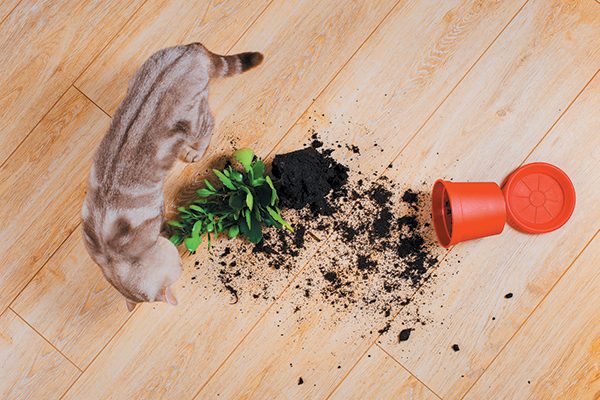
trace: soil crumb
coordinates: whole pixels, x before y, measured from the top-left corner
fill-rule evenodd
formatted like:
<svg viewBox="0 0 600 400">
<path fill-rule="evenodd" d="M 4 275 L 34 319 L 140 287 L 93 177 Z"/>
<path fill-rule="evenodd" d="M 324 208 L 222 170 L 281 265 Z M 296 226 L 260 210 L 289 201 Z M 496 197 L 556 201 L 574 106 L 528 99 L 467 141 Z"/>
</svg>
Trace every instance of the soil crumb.
<svg viewBox="0 0 600 400">
<path fill-rule="evenodd" d="M 407 329 L 403 329 L 398 336 L 399 342 L 403 342 L 408 340 L 410 336 L 412 329 L 408 328 Z"/>
<path fill-rule="evenodd" d="M 456 352 L 457 352 L 461 349 L 460 348 L 458 344 L 453 344 L 452 346 L 452 350 Z"/>
</svg>

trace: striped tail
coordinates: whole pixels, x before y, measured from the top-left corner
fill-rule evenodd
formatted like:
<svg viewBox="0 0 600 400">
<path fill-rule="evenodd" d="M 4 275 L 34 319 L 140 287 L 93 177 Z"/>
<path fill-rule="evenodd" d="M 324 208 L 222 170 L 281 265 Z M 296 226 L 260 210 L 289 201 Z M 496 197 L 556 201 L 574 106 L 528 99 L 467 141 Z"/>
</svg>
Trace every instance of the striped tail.
<svg viewBox="0 0 600 400">
<path fill-rule="evenodd" d="M 242 73 L 259 65 L 263 59 L 263 55 L 258 52 L 246 52 L 233 55 L 229 55 L 225 56 L 212 53 L 207 50 L 207 54 L 209 55 L 212 65 L 210 73 L 211 78 L 220 77 L 228 77 Z"/>
</svg>

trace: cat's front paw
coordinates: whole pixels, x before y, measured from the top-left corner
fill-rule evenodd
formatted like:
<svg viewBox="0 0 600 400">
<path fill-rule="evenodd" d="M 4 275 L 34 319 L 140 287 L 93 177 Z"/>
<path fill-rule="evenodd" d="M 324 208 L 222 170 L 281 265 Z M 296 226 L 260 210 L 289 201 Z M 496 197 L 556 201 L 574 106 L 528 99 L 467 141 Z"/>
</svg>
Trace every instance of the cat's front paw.
<svg viewBox="0 0 600 400">
<path fill-rule="evenodd" d="M 191 148 L 193 147 L 186 146 L 182 151 L 180 155 L 180 158 L 182 161 L 190 163 L 199 161 L 202 156 L 203 153 L 198 150 Z"/>
</svg>

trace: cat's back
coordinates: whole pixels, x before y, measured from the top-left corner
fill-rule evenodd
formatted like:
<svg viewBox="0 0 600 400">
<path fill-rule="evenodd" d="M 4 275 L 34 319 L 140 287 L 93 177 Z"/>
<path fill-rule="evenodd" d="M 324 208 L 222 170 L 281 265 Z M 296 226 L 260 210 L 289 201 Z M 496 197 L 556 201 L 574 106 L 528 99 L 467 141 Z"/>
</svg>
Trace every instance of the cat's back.
<svg viewBox="0 0 600 400">
<path fill-rule="evenodd" d="M 158 237 L 162 221 L 163 203 L 163 179 L 176 157 L 176 146 L 181 140 L 171 128 L 178 117 L 179 110 L 191 107 L 199 92 L 206 89 L 208 74 L 202 66 L 202 54 L 197 51 L 191 52 L 189 46 L 177 46 L 159 51 L 144 63 L 132 80 L 125 98 L 115 113 L 108 131 L 98 148 L 88 180 L 88 190 L 82 211 L 84 238 L 89 251 L 99 264 L 109 262 L 106 258 L 126 252 L 135 253 L 148 246 Z"/>
</svg>

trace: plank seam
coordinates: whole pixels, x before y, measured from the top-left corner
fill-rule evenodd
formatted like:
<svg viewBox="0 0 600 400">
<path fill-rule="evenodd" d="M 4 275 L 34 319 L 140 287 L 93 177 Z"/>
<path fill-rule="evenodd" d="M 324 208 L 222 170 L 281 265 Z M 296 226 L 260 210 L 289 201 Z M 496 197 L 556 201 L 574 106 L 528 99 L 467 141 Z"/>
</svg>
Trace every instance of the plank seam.
<svg viewBox="0 0 600 400">
<path fill-rule="evenodd" d="M 375 342 L 375 346 L 382 350 L 385 354 L 389 357 L 401 367 L 405 370 L 415 379 L 428 389 L 432 393 L 441 400 L 443 398 L 434 391 L 414 374 L 408 369 L 398 360 L 391 354 L 386 351 L 380 344 L 376 343 Z"/>
<path fill-rule="evenodd" d="M 123 324 L 121 325 L 100 350 L 92 359 L 88 364 L 88 365 L 81 370 L 81 374 L 76 378 L 60 397 L 59 400 L 62 400 L 64 397 L 84 374 L 97 358 L 101 355 L 104 350 L 112 341 L 117 335 L 125 326 L 129 320 L 130 320 L 140 307 L 136 307 L 130 314 Z"/>
<path fill-rule="evenodd" d="M 583 89 L 578 92 L 578 93 L 572 101 L 568 105 L 563 112 L 551 126 L 543 136 L 544 139 L 550 132 L 557 123 L 567 111 L 579 96 L 582 93 Z M 527 160 L 527 159 L 532 153 L 530 151 L 519 165 L 523 165 Z M 455 248 L 454 246 L 449 249 L 444 256 L 445 259 L 451 252 Z M 392 320 L 395 320 L 402 310 L 403 308 L 397 313 L 393 316 Z M 593 79 L 593 77 L 584 87 L 584 89 L 590 84 Z M 481 377 L 487 368 L 485 368 L 477 380 Z M 463 396 L 464 397 L 468 391 L 473 387 L 471 386 Z M 440 265 L 443 260 L 436 265 L 436 268 Z M 422 287 L 424 283 L 418 287 L 417 291 Z M 541 143 L 541 139 L 540 141 L 536 146 L 536 147 Z M 379 338 L 379 337 L 375 340 L 375 344 Z M 594 75 L 594 78 L 598 72 L 598 71 Z M 520 8 L 519 13 L 520 11 L 523 7 Z"/>
<path fill-rule="evenodd" d="M 232 50 L 239 42 L 250 29 L 255 25 L 256 21 L 258 21 L 267 10 L 269 8 L 270 8 L 274 0 L 271 0 L 250 24 L 241 34 L 238 38 L 229 48 L 225 54 L 229 54 Z"/>
<path fill-rule="evenodd" d="M 19 0 L 0 22 L 0 26 L 7 20 L 17 7 L 21 4 L 22 0 Z"/>
<path fill-rule="evenodd" d="M 52 252 L 46 260 L 32 276 L 19 292 L 15 295 L 9 304 L 6 308 L 11 308 L 15 302 L 22 293 L 35 278 L 39 273 L 47 264 L 54 256 L 56 253 L 78 228 L 80 223 L 78 223 L 73 229 L 57 247 Z"/>
<path fill-rule="evenodd" d="M 536 311 L 544 302 L 558 284 L 568 272 L 584 252 L 594 240 L 600 231 L 598 229 L 577 255 L 569 264 L 567 268 L 561 274 L 559 278 L 555 281 L 553 285 L 519 326 L 508 340 L 483 370 L 482 372 L 464 394 L 459 398 L 462 400 L 477 383 L 489 368 L 496 360 L 509 344 L 517 334 L 521 331 L 524 326 L 531 318 Z"/>
<path fill-rule="evenodd" d="M 0 163 L 0 168 L 3 168 L 5 166 L 15 153 L 24 143 L 31 134 L 41 123 L 56 106 L 65 96 L 68 91 L 69 87 L 67 88 L 52 105 L 48 109 L 39 120 L 15 147 L 5 159 L 5 160 Z"/>
<path fill-rule="evenodd" d="M 144 0 L 141 6 L 134 11 L 131 16 L 116 33 L 98 53 L 94 56 L 92 60 L 83 70 L 71 83 L 56 101 L 39 120 L 34 126 L 21 140 L 15 147 L 13 150 L 0 165 L 0 169 L 4 166 L 13 155 L 16 151 L 28 138 L 31 134 L 53 109 L 69 90 L 70 86 L 74 86 L 74 84 L 89 67 L 106 48 L 116 37 L 129 22 L 141 7 L 145 4 L 147 0 Z M 99 108 L 104 112 L 101 107 L 97 107 Z"/>
<path fill-rule="evenodd" d="M 108 47 L 120 34 L 147 2 L 149 0 L 143 0 L 141 4 L 133 11 L 131 15 L 123 24 L 111 38 L 107 41 L 106 45 L 97 52 L 92 59 L 76 78 L 72 82 L 73 86 L 98 58 Z M 97 107 L 104 111 L 101 107 Z"/>
<path fill-rule="evenodd" d="M 567 106 L 555 121 L 545 133 L 535 146 L 532 148 L 523 161 L 519 166 L 522 166 L 544 140 L 551 132 L 555 126 L 561 119 L 570 108 L 575 101 L 576 101 L 581 94 L 593 81 L 600 71 L 599 69 L 577 94 L 573 99 Z"/>
<path fill-rule="evenodd" d="M 71 364 L 81 373 L 82 371 L 75 363 L 60 350 L 55 346 L 43 335 L 36 329 L 26 320 L 19 314 L 13 309 L 10 307 L 6 308 L 11 311 L 24 323 L 31 329 L 40 337 L 47 343 L 65 359 Z"/>
<path fill-rule="evenodd" d="M 317 94 L 306 108 L 292 124 L 277 143 L 273 147 L 272 149 L 265 158 L 268 158 L 277 147 L 287 138 L 293 128 L 309 110 L 313 107 L 316 102 L 335 80 L 338 76 L 353 59 L 360 50 L 379 29 L 383 23 L 387 20 L 389 16 L 402 1 L 398 0 L 391 8 L 365 39 L 350 56 L 347 60 L 338 70 L 327 84 Z"/>
<path fill-rule="evenodd" d="M 111 115 L 102 108 L 88 96 L 80 89 L 73 83 L 71 86 L 76 90 L 84 97 L 101 111 L 108 117 L 111 119 L 112 119 Z"/>
<path fill-rule="evenodd" d="M 204 384 L 202 384 L 192 399 L 196 399 L 200 393 L 235 352 L 248 336 L 268 313 L 285 292 L 292 284 L 333 234 L 333 233 L 322 240 L 317 240 L 321 243 L 317 247 L 314 254 L 310 257 L 292 278 L 288 282 L 262 314 L 258 318 L 248 331 L 208 378 Z M 319 93 L 315 96 L 313 100 L 292 124 L 282 137 L 267 154 L 267 158 L 287 136 L 293 128 L 306 112 L 313 106 L 315 102 L 324 92 L 337 77 L 339 74 L 354 57 L 357 53 L 378 29 L 398 5 L 402 0 L 398 0 L 390 9 L 382 19 L 373 29 L 364 40 L 350 56 L 346 62 L 342 65 L 330 80 Z M 236 45 L 234 44 L 232 48 Z"/>
<path fill-rule="evenodd" d="M 397 162 L 399 157 L 404 151 L 414 140 L 431 119 L 456 89 L 465 79 L 488 51 L 517 16 L 525 6 L 529 0 L 526 0 L 504 27 L 500 31 L 471 66 L 465 73 L 457 83 L 444 98 L 422 124 L 408 140 L 404 145 L 389 164 L 393 164 Z M 380 174 L 376 176 L 376 179 L 385 174 L 385 172 L 389 169 L 389 165 L 384 168 Z"/>
<path fill-rule="evenodd" d="M 309 264 L 314 257 L 330 238 L 334 233 L 323 239 L 323 240 L 314 253 L 292 278 L 267 309 L 257 320 L 234 348 L 223 361 L 215 370 L 197 392 L 193 399 L 196 399 L 201 392 L 208 384 L 217 373 L 230 358 L 244 341 L 248 337 L 286 291 Z M 405 145 L 400 150 L 394 158 L 392 162 L 396 161 L 399 156 L 419 133 L 441 106 L 462 82 L 469 73 L 517 16 L 528 2 L 527 0 L 522 5 L 479 56 L 456 84 L 433 111 L 425 120 L 423 124 L 418 128 Z M 338 71 L 329 82 L 317 95 L 296 121 L 292 124 L 288 130 L 267 155 L 267 158 L 287 136 L 291 130 L 329 86 L 363 46 L 378 29 L 398 5 L 400 2 L 399 0 L 390 10 L 363 42 Z M 442 262 L 453 248 L 449 248 L 435 267 Z M 381 335 L 378 335 L 373 342 L 368 346 L 367 350 L 375 344 Z M 402 307 L 392 319 L 393 321 L 399 315 L 403 308 Z M 387 170 L 386 166 L 377 177 L 381 176 Z M 421 284 L 413 293 L 411 299 L 422 286 Z"/>
</svg>

